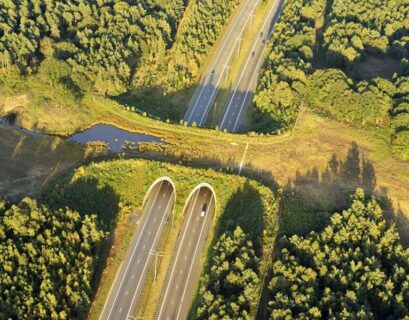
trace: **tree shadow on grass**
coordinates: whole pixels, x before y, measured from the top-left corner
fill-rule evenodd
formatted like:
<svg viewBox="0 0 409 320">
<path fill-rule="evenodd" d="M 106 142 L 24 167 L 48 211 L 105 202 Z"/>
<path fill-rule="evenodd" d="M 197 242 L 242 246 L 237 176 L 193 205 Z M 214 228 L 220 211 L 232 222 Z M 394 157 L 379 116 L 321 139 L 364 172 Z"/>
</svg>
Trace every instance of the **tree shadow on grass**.
<svg viewBox="0 0 409 320">
<path fill-rule="evenodd" d="M 101 184 L 96 178 L 81 177 L 70 184 L 73 175 L 69 175 L 60 180 L 50 185 L 45 195 L 43 200 L 48 203 L 51 207 L 56 208 L 67 207 L 78 212 L 82 215 L 88 215 L 95 214 L 99 223 L 99 227 L 108 234 L 105 240 L 101 245 L 96 256 L 96 260 L 93 277 L 91 281 L 92 285 L 92 294 L 91 301 L 93 301 L 99 287 L 104 283 L 102 279 L 103 273 L 107 265 L 109 255 L 116 242 L 114 231 L 116 227 L 117 216 L 120 210 L 120 197 L 108 184 Z M 86 319 L 88 315 L 84 314 L 80 319 Z"/>
<path fill-rule="evenodd" d="M 247 234 L 248 234 L 258 252 L 261 252 L 262 246 L 262 237 L 265 226 L 263 211 L 265 210 L 262 199 L 257 189 L 256 189 L 247 182 L 239 188 L 231 197 L 228 201 L 223 213 L 219 220 L 217 225 L 214 239 L 218 239 L 222 234 L 228 231 L 234 231 L 238 226 Z"/>
<path fill-rule="evenodd" d="M 345 159 L 340 159 L 334 154 L 323 169 L 315 167 L 304 173 L 297 172 L 295 179 L 289 180 L 283 191 L 283 197 L 281 233 L 286 235 L 299 234 L 304 235 L 313 230 L 318 231 L 322 229 L 328 222 L 330 215 L 334 212 L 341 211 L 349 206 L 350 202 L 350 195 L 357 188 L 363 188 L 367 196 L 375 195 L 379 198 L 382 205 L 385 210 L 391 210 L 386 188 L 377 186 L 375 169 L 371 161 L 366 158 L 364 154 L 360 151 L 356 143 L 352 142 Z"/>
</svg>

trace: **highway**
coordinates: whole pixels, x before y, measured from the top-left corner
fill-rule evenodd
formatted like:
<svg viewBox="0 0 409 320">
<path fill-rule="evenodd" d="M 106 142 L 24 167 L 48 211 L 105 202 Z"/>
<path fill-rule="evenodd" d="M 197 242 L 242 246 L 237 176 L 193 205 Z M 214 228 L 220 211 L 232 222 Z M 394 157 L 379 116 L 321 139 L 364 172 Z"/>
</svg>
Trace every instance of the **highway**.
<svg viewBox="0 0 409 320">
<path fill-rule="evenodd" d="M 186 214 L 180 240 L 175 251 L 177 253 L 173 256 L 171 267 L 166 278 L 164 289 L 155 315 L 155 319 L 164 320 L 173 320 L 186 319 L 191 306 L 197 284 L 199 280 L 202 267 L 201 256 L 214 213 L 215 209 L 215 199 L 213 194 L 208 187 L 202 187 L 194 193 L 185 210 Z M 201 216 L 203 204 L 207 204 L 206 212 L 204 217 Z"/>
<path fill-rule="evenodd" d="M 190 125 L 194 123 L 199 126 L 203 126 L 205 124 L 214 101 L 222 83 L 224 81 L 233 57 L 237 52 L 243 35 L 246 28 L 250 26 L 254 17 L 255 11 L 261 0 L 245 0 L 233 18 L 233 20 L 220 45 L 213 59 L 204 72 L 201 80 L 191 100 L 186 114 L 183 120 Z"/>
<path fill-rule="evenodd" d="M 120 267 L 110 291 L 99 320 L 123 320 L 131 318 L 132 314 L 143 288 L 146 272 L 152 259 L 151 250 L 154 250 L 158 244 L 163 226 L 173 207 L 175 200 L 175 193 L 171 184 L 167 181 L 161 181 L 154 186 L 146 203 L 143 214 L 134 236 L 131 240 L 129 247 L 124 260 Z"/>
<path fill-rule="evenodd" d="M 279 16 L 282 3 L 282 0 L 276 0 L 267 13 L 261 29 L 253 43 L 252 48 L 242 65 L 240 74 L 235 83 L 234 88 L 230 95 L 219 122 L 219 127 L 222 131 L 226 130 L 230 132 L 236 132 L 240 130 L 242 121 L 247 109 L 252 103 L 253 98 L 257 85 L 258 77 L 264 62 L 264 50 L 271 36 L 275 24 Z"/>
</svg>

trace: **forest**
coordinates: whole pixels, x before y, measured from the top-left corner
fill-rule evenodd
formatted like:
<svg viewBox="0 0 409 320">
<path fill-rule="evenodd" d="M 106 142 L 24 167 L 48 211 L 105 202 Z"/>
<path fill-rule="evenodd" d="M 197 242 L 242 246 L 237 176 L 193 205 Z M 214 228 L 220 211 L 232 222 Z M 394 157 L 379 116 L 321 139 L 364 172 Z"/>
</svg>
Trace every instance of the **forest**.
<svg viewBox="0 0 409 320">
<path fill-rule="evenodd" d="M 105 234 L 99 228 L 95 216 L 81 215 L 77 212 L 66 209 L 51 210 L 47 206 L 39 204 L 36 200 L 25 198 L 15 205 L 9 205 L 5 200 L 0 200 L 0 319 L 68 319 L 81 318 L 87 311 L 91 302 L 94 283 L 94 273 L 97 261 L 100 244 L 105 238 Z"/>
<path fill-rule="evenodd" d="M 254 127 L 257 131 L 270 132 L 289 129 L 295 120 L 297 115 L 298 109 L 303 100 L 308 84 L 308 75 L 312 73 L 312 61 L 316 44 L 316 23 L 322 16 L 324 12 L 325 0 L 290 0 L 285 3 L 279 19 L 275 26 L 272 37 L 268 46 L 269 54 L 264 69 L 261 73 L 256 95 L 254 99 L 255 109 L 253 116 Z"/>
<path fill-rule="evenodd" d="M 120 1 L 116 0 L 106 1 L 60 1 L 38 0 L 23 1 L 17 0 L 1 1 L 0 8 L 0 58 L 3 72 L 7 73 L 9 67 L 14 67 L 13 72 L 17 69 L 24 76 L 38 73 L 50 81 L 51 87 L 54 81 L 61 81 L 75 92 L 91 90 L 102 95 L 117 95 L 127 91 L 132 84 L 141 80 L 142 66 L 149 65 L 150 72 L 164 67 L 166 52 L 173 44 L 178 24 L 184 12 L 185 4 L 183 0 L 162 1 Z"/>
<path fill-rule="evenodd" d="M 252 312 L 257 305 L 259 292 L 260 280 L 258 276 L 259 271 L 258 266 L 258 260 L 255 253 L 252 242 L 239 226 L 232 232 L 226 232 L 219 238 L 213 249 L 209 273 L 204 274 L 199 291 L 200 301 L 201 302 L 196 311 L 195 319 L 252 319 Z"/>
<path fill-rule="evenodd" d="M 104 96 L 117 96 L 147 86 L 160 85 L 166 91 L 176 90 L 191 84 L 199 77 L 199 71 L 211 47 L 218 37 L 227 19 L 237 5 L 239 0 L 198 1 L 176 0 L 165 1 L 161 0 L 123 1 L 119 0 L 93 1 L 8 0 L 0 2 L 0 82 L 14 85 L 13 80 L 17 74 L 21 75 L 17 82 L 24 82 L 24 77 L 37 76 L 51 88 L 57 83 L 61 83 L 77 98 L 89 92 Z"/>
<path fill-rule="evenodd" d="M 394 225 L 388 226 L 383 216 L 382 210 L 376 198 L 366 199 L 362 189 L 357 189 L 353 196 L 350 208 L 342 212 L 332 215 L 330 223 L 320 232 L 312 232 L 304 237 L 295 235 L 289 238 L 283 237 L 278 245 L 278 256 L 273 265 L 273 273 L 269 288 L 271 296 L 269 310 L 271 319 L 405 319 L 409 316 L 409 250 L 402 247 L 399 236 Z"/>
<path fill-rule="evenodd" d="M 275 132 L 289 129 L 293 126 L 301 107 L 305 104 L 319 114 L 356 126 L 370 126 L 391 129 L 391 142 L 396 155 L 404 159 L 409 159 L 408 141 L 407 141 L 409 126 L 404 105 L 407 93 L 405 84 L 409 75 L 408 63 L 409 53 L 409 3 L 405 0 L 384 0 L 378 1 L 350 0 L 346 1 L 288 0 L 285 4 L 269 45 L 269 55 L 261 76 L 254 101 L 253 126 L 255 130 L 262 132 Z"/>
</svg>

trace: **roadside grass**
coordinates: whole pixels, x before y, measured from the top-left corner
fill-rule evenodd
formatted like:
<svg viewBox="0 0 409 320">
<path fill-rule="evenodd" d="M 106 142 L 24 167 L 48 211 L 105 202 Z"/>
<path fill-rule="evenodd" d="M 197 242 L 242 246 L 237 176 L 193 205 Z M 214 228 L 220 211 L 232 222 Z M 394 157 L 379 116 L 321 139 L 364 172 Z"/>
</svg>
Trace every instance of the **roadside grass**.
<svg viewBox="0 0 409 320">
<path fill-rule="evenodd" d="M 255 39 L 263 22 L 269 8 L 272 4 L 263 1 L 256 9 L 251 28 L 247 28 L 244 32 L 240 47 L 240 53 L 237 48 L 230 65 L 230 70 L 225 78 L 221 83 L 219 91 L 214 102 L 213 111 L 209 114 L 208 125 L 213 128 L 218 124 L 221 115 L 228 101 L 230 95 L 234 88 L 235 83 L 240 74 L 244 63 L 251 49 Z"/>
<path fill-rule="evenodd" d="M 43 137 L 32 137 L 8 127 L 0 126 L 0 195 L 10 197 L 12 200 L 27 196 L 34 196 L 39 195 L 49 181 L 70 169 L 95 157 L 104 154 L 92 148 L 80 146 L 72 143 L 68 143 L 57 137 L 41 136 Z"/>
<path fill-rule="evenodd" d="M 245 0 L 241 2 L 229 17 L 221 31 L 219 37 L 210 49 L 207 55 L 208 58 L 204 60 L 198 72 L 198 76 L 195 83 L 188 87 L 178 91 L 165 93 L 164 88 L 169 80 L 175 66 L 178 62 L 178 58 L 174 54 L 177 46 L 180 45 L 180 41 L 177 37 L 168 55 L 168 65 L 166 73 L 158 76 L 154 84 L 149 87 L 131 91 L 116 99 L 118 102 L 132 106 L 142 111 L 158 117 L 165 121 L 169 119 L 173 122 L 179 122 L 184 116 L 187 111 L 190 101 L 199 84 L 202 75 L 214 61 L 215 54 L 219 47 L 223 44 L 224 38 L 231 28 L 231 24 L 239 12 L 243 5 L 246 5 Z M 185 17 L 181 20 L 180 30 L 187 19 L 193 8 L 193 3 L 189 3 L 185 13 Z"/>
<path fill-rule="evenodd" d="M 134 224 L 130 223 L 129 216 L 120 214 L 126 207 L 125 212 L 141 211 L 142 202 L 146 192 L 154 181 L 158 178 L 164 176 L 170 177 L 175 183 L 177 193 L 175 223 L 168 233 L 164 246 L 165 256 L 160 265 L 157 283 L 153 286 L 146 285 L 143 304 L 146 308 L 137 315 L 146 318 L 152 318 L 163 286 L 177 237 L 183 223 L 184 214 L 183 209 L 190 192 L 199 184 L 203 182 L 209 183 L 214 187 L 217 198 L 216 212 L 202 258 L 204 262 L 209 255 L 210 245 L 226 226 L 241 225 L 244 230 L 250 233 L 256 242 L 270 248 L 275 238 L 278 204 L 271 190 L 261 184 L 243 177 L 207 170 L 190 168 L 172 164 L 141 160 L 117 160 L 97 163 L 76 169 L 72 174 L 62 177 L 49 186 L 46 198 L 53 206 L 60 207 L 67 206 L 82 213 L 96 213 L 105 230 L 112 232 L 114 239 L 107 255 L 106 265 L 101 275 L 97 291 L 88 319 L 97 319 L 102 309 L 111 285 L 114 280 L 116 272 L 125 254 L 130 235 L 135 228 Z M 242 194 L 247 186 L 251 187 L 259 196 L 261 204 L 252 210 L 252 199 L 248 197 L 235 197 L 235 194 Z M 258 224 L 254 223 L 255 214 L 247 214 L 255 210 L 262 212 L 256 212 L 262 220 Z M 263 229 L 251 234 L 256 225 Z M 232 206 L 237 201 L 246 205 Z M 267 253 L 264 259 L 268 258 Z"/>
<path fill-rule="evenodd" d="M 8 112 L 18 112 L 17 123 L 29 129 L 39 129 L 53 134 L 68 135 L 98 123 L 108 123 L 130 131 L 161 137 L 167 143 L 159 145 L 142 145 L 135 155 L 139 157 L 184 163 L 200 167 L 208 166 L 229 171 L 236 171 L 241 160 L 246 143 L 250 144 L 248 156 L 245 162 L 246 172 L 252 176 L 277 183 L 283 186 L 296 179 L 297 172 L 304 173 L 315 168 L 320 171 L 324 171 L 333 155 L 341 159 L 345 158 L 352 142 L 356 142 L 362 155 L 372 162 L 376 172 L 377 192 L 390 198 L 396 212 L 402 212 L 402 217 L 409 217 L 408 162 L 398 160 L 393 157 L 390 145 L 388 129 L 371 127 L 361 128 L 352 127 L 317 115 L 306 108 L 301 112 L 297 126 L 292 134 L 288 133 L 277 136 L 260 136 L 238 135 L 207 129 L 188 127 L 161 122 L 123 109 L 120 105 L 107 99 L 94 97 L 84 97 L 83 105 L 73 107 L 63 106 L 64 113 L 56 103 L 35 108 L 30 107 L 30 95 L 23 99 L 21 94 L 14 99 L 5 96 L 0 109 L 0 116 Z M 13 170 L 3 171 L 3 176 L 9 176 Z M 326 202 L 325 199 L 317 198 L 318 203 Z M 310 198 L 306 197 L 306 201 L 310 202 Z"/>
</svg>

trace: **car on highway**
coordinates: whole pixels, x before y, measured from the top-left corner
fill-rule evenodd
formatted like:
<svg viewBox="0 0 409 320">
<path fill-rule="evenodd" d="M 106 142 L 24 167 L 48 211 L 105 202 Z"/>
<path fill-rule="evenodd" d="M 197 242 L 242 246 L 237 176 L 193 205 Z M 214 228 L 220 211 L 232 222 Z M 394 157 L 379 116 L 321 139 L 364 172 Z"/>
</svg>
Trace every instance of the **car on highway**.
<svg viewBox="0 0 409 320">
<path fill-rule="evenodd" d="M 210 78 L 213 78 L 215 74 L 215 70 L 213 69 L 210 74 Z"/>
<path fill-rule="evenodd" d="M 201 212 L 201 217 L 204 217 L 206 213 L 207 209 L 207 203 L 205 203 L 202 205 Z"/>
</svg>

